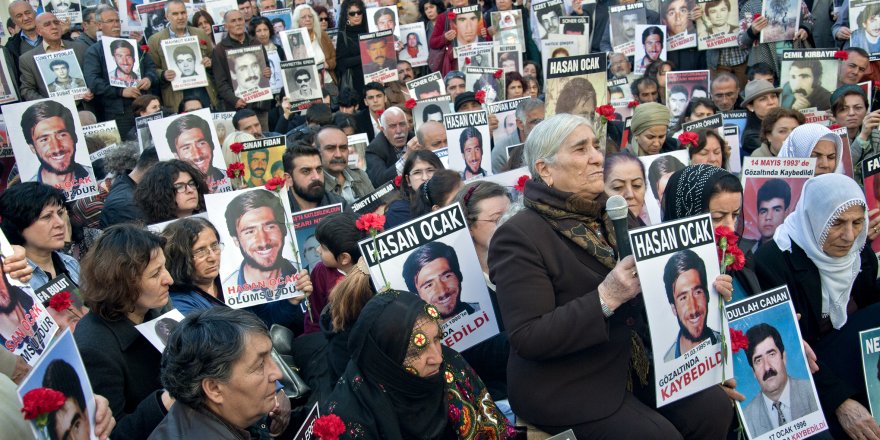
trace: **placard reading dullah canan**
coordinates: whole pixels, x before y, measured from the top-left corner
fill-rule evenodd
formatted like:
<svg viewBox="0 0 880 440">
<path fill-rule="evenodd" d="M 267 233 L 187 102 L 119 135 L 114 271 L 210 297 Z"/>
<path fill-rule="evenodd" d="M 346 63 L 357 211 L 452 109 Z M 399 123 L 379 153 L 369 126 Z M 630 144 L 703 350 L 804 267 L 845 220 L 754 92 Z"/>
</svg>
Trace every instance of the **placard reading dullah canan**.
<svg viewBox="0 0 880 440">
<path fill-rule="evenodd" d="M 737 401 L 736 406 L 749 437 L 754 440 L 791 440 L 807 438 L 828 428 L 802 347 L 802 339 L 791 299 L 791 295 L 785 285 L 725 306 L 729 324 L 728 365 L 732 363 L 738 391 L 747 399 L 741 402 Z"/>
<path fill-rule="evenodd" d="M 377 235 L 375 242 L 370 237 L 359 242 L 360 249 L 369 266 L 372 279 L 376 286 L 385 286 L 385 276 L 392 289 L 418 294 L 422 299 L 436 307 L 442 318 L 442 340 L 445 345 L 458 351 L 462 351 L 499 333 L 498 324 L 486 284 L 461 207 L 456 203 Z"/>
<path fill-rule="evenodd" d="M 663 406 L 718 384 L 722 381 L 721 331 L 726 328 L 726 320 L 718 304 L 722 299 L 715 289 L 713 283 L 720 273 L 711 215 L 705 214 L 630 231 L 629 236 L 647 313 L 654 356 L 654 371 L 657 407 Z"/>
</svg>

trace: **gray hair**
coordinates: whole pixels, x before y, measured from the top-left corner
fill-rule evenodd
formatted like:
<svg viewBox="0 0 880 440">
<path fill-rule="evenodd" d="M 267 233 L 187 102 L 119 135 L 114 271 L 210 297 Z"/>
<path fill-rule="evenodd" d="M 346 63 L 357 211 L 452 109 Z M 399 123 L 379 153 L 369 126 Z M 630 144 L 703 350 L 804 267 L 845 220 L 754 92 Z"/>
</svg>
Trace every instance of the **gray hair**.
<svg viewBox="0 0 880 440">
<path fill-rule="evenodd" d="M 417 139 L 419 143 L 422 147 L 426 147 L 424 140 L 423 130 L 431 124 L 438 124 L 442 128 L 446 129 L 444 125 L 438 122 L 433 120 L 429 120 L 421 124 L 418 129 L 416 133 Z"/>
<path fill-rule="evenodd" d="M 127 173 L 131 170 L 135 168 L 141 153 L 139 144 L 135 141 L 124 141 L 122 144 L 106 152 L 104 170 L 116 176 Z"/>
<path fill-rule="evenodd" d="M 263 321 L 252 313 L 244 310 L 224 307 L 214 307 L 207 310 L 189 314 L 177 327 L 170 336 L 162 357 L 160 377 L 163 386 L 173 398 L 186 405 L 196 409 L 206 408 L 206 398 L 202 385 L 202 380 L 211 379 L 227 383 L 230 379 L 234 363 L 241 359 L 246 349 L 247 337 L 251 335 L 261 335 L 269 337 L 268 330 Z"/>
<path fill-rule="evenodd" d="M 165 5 L 164 10 L 164 11 L 167 15 L 169 6 L 173 4 L 178 4 L 182 5 L 186 8 L 186 3 L 182 0 L 168 0 Z"/>
<path fill-rule="evenodd" d="M 404 111 L 398 107 L 392 106 L 385 110 L 382 114 L 380 118 L 380 124 L 384 129 L 386 126 L 386 120 L 387 116 L 393 114 L 401 116 L 404 118 L 404 122 L 407 122 L 406 115 Z"/>
<path fill-rule="evenodd" d="M 8 6 L 7 11 L 10 17 L 14 14 L 12 14 L 12 9 L 14 5 L 21 4 L 26 4 L 31 10 L 35 12 L 32 6 L 28 1 L 22 0 L 18 0 L 11 2 Z"/>
<path fill-rule="evenodd" d="M 538 179 L 539 175 L 536 164 L 539 160 L 549 164 L 554 164 L 556 156 L 565 139 L 579 126 L 584 125 L 592 128 L 590 122 L 584 117 L 565 113 L 561 113 L 543 121 L 533 129 L 525 143 L 523 151 L 524 162 L 528 165 L 532 179 Z"/>
<path fill-rule="evenodd" d="M 98 22 L 102 22 L 102 17 L 103 13 L 110 11 L 116 13 L 118 16 L 118 11 L 110 5 L 101 3 L 96 9 L 95 12 L 95 16 Z"/>
<path fill-rule="evenodd" d="M 523 125 L 527 125 L 527 114 L 532 111 L 539 107 L 544 108 L 544 102 L 539 99 L 535 98 L 529 98 L 520 102 L 517 107 L 515 112 L 515 116 Z"/>
</svg>

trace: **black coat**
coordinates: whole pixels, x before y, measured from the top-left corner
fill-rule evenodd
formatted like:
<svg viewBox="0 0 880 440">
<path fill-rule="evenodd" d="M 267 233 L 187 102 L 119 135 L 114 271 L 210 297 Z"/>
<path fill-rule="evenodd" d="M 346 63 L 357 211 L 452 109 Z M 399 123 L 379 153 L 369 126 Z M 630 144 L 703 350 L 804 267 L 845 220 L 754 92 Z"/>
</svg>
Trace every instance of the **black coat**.
<svg viewBox="0 0 880 440">
<path fill-rule="evenodd" d="M 162 386 L 160 382 L 160 369 L 161 353 L 142 335 L 136 330 L 133 323 L 127 319 L 111 322 L 99 317 L 96 313 L 87 313 L 78 324 L 74 336 L 85 366 L 94 393 L 109 399 L 109 405 L 117 424 L 111 435 L 115 439 L 146 439 L 164 417 L 166 412 L 159 397 Z M 159 317 L 157 312 L 149 312 L 144 321 Z"/>
<path fill-rule="evenodd" d="M 807 343 L 816 346 L 829 331 L 823 327 L 821 312 L 822 293 L 818 268 L 800 247 L 793 243 L 791 252 L 782 252 L 774 240 L 760 246 L 756 256 L 756 273 L 762 288 L 766 290 L 786 284 L 790 292 L 795 311 L 802 315 L 799 324 L 802 336 Z M 854 283 L 851 293 L 851 308 L 854 302 L 858 309 L 862 309 L 880 300 L 875 284 L 878 268 L 878 261 L 869 244 L 861 252 L 861 271 Z M 820 370 L 813 375 L 822 406 L 827 413 L 832 412 L 845 400 L 854 396 L 857 392 L 829 368 L 824 368 L 821 357 L 819 361 Z"/>
<path fill-rule="evenodd" d="M 350 70 L 354 90 L 359 92 L 364 90 L 363 64 L 362 62 L 358 34 L 362 32 L 365 33 L 366 29 L 351 28 L 347 28 L 338 34 L 336 52 L 336 72 L 339 83 L 342 84 L 345 72 Z M 342 16 L 341 20 L 346 20 Z"/>
<path fill-rule="evenodd" d="M 356 129 L 358 133 L 366 133 L 368 137 L 368 142 L 372 142 L 374 140 L 375 136 L 369 109 L 365 108 L 360 110 L 354 115 L 356 123 Z"/>
<path fill-rule="evenodd" d="M 367 165 L 367 173 L 373 186 L 377 188 L 386 183 L 392 180 L 398 175 L 395 163 L 399 160 L 398 151 L 387 139 L 381 131 L 367 147 L 365 157 Z M 411 133 L 408 138 L 412 138 Z"/>
</svg>

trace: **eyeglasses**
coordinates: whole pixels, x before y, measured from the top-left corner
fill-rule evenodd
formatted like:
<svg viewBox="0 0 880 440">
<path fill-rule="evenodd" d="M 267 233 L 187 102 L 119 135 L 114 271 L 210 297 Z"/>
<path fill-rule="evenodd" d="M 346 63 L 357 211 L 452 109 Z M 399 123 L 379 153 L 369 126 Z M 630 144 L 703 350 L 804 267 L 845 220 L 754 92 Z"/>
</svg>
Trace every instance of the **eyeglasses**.
<svg viewBox="0 0 880 440">
<path fill-rule="evenodd" d="M 327 17 L 319 17 L 319 21 L 325 22 L 329 22 L 329 18 Z"/>
<path fill-rule="evenodd" d="M 186 183 L 174 183 L 173 187 L 177 193 L 182 193 L 186 192 L 187 188 L 194 190 L 197 190 L 197 185 L 195 181 L 192 180 Z"/>
<path fill-rule="evenodd" d="M 219 255 L 224 248 L 224 244 L 220 242 L 216 242 L 206 247 L 200 248 L 193 251 L 193 256 L 195 260 L 202 260 L 208 257 L 210 253 Z"/>
<path fill-rule="evenodd" d="M 349 17 L 353 17 L 363 15 L 363 11 L 357 10 L 351 10 L 353 11 L 349 11 L 348 14 Z"/>
<path fill-rule="evenodd" d="M 305 84 L 309 83 L 309 79 L 307 78 L 305 79 L 295 79 L 296 83 L 301 84 Z"/>
</svg>

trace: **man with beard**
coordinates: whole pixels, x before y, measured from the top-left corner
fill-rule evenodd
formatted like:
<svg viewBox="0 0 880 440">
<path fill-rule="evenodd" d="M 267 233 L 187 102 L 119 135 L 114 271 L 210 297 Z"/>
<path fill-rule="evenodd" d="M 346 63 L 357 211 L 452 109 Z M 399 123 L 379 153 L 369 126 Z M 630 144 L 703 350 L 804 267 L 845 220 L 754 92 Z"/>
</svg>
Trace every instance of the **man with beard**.
<svg viewBox="0 0 880 440">
<path fill-rule="evenodd" d="M 219 169 L 213 166 L 214 151 L 215 147 L 211 134 L 209 122 L 194 114 L 186 114 L 172 121 L 166 131 L 166 137 L 169 147 L 176 158 L 189 163 L 195 167 L 206 176 L 206 182 L 212 192 L 217 192 L 231 190 L 224 170 Z"/>
<path fill-rule="evenodd" d="M 347 135 L 339 128 L 332 126 L 327 126 L 318 131 L 315 137 L 315 145 L 320 152 L 324 173 L 324 188 L 326 192 L 340 196 L 351 203 L 370 194 L 375 189 L 365 171 L 355 167 L 349 167 L 348 160 L 350 152 Z"/>
<path fill-rule="evenodd" d="M 224 286 L 242 286 L 243 292 L 259 291 L 269 301 L 276 299 L 284 293 L 284 289 L 293 286 L 293 282 L 288 283 L 283 280 L 296 274 L 298 269 L 289 261 L 282 256 L 288 231 L 286 226 L 287 216 L 279 199 L 274 193 L 261 188 L 238 195 L 231 201 L 225 212 L 226 226 L 234 245 L 240 249 L 243 260 L 239 268 L 227 277 L 223 282 Z M 261 283 L 278 287 L 273 289 L 254 286 Z M 276 283 L 270 283 L 270 279 L 280 281 Z M 255 287 L 247 290 L 244 285 Z"/>
<path fill-rule="evenodd" d="M 405 113 L 398 107 L 390 107 L 381 115 L 380 120 L 381 131 L 368 146 L 366 152 L 367 172 L 374 187 L 378 187 L 400 175 L 407 156 L 408 142 L 415 137 L 411 134 Z"/>
<path fill-rule="evenodd" d="M 92 169 L 74 162 L 75 151 L 78 140 L 71 110 L 56 102 L 47 100 L 37 103 L 27 108 L 22 116 L 21 127 L 26 141 L 40 162 L 40 166 L 36 174 L 31 180 L 72 191 L 81 185 L 94 183 L 89 178 L 92 173 Z"/>
<path fill-rule="evenodd" d="M 134 49 L 130 42 L 123 40 L 115 40 L 110 45 L 110 50 L 117 67 L 111 72 L 110 77 L 111 80 L 121 81 L 128 85 L 136 83 L 140 78 L 137 72 L 134 71 L 135 60 L 134 53 Z"/>
<path fill-rule="evenodd" d="M 781 335 L 777 329 L 765 323 L 761 323 L 749 328 L 746 333 L 748 344 L 746 351 L 747 360 L 761 389 L 760 393 L 744 408 L 743 414 L 750 431 L 750 437 L 755 438 L 767 432 L 819 410 L 813 392 L 813 388 L 809 380 L 796 379 L 789 376 L 786 365 L 787 359 Z"/>
<path fill-rule="evenodd" d="M 788 71 L 789 80 L 783 88 L 781 96 L 781 107 L 799 110 L 815 107 L 822 112 L 831 108 L 831 93 L 820 84 L 823 70 L 820 60 L 795 60 Z"/>
<path fill-rule="evenodd" d="M 315 147 L 308 145 L 295 145 L 285 151 L 282 160 L 285 172 L 284 176 L 286 183 L 289 188 L 288 198 L 292 212 L 296 212 L 334 204 L 341 203 L 344 210 L 348 210 L 350 205 L 345 199 L 331 192 L 325 191 L 324 179 L 325 175 L 322 163 L 321 152 Z"/>
<path fill-rule="evenodd" d="M 247 164 L 250 176 L 246 183 L 247 187 L 253 188 L 264 185 L 266 181 L 266 173 L 269 161 L 269 150 L 259 149 L 244 152 L 245 160 Z"/>
<path fill-rule="evenodd" d="M 707 288 L 708 287 L 705 264 L 701 258 L 693 251 L 688 248 L 674 253 L 665 266 L 663 280 L 667 296 L 672 312 L 676 316 L 680 329 L 674 342 L 664 356 L 664 362 L 670 362 L 680 357 L 708 338 L 713 345 L 720 341 L 720 334 L 707 326 L 708 295 Z"/>
<path fill-rule="evenodd" d="M 437 241 L 424 244 L 408 256 L 402 268 L 403 276 L 409 291 L 417 293 L 421 299 L 437 308 L 444 321 L 462 313 L 472 314 L 480 310 L 479 303 L 468 303 L 460 301 L 463 278 L 456 252 L 451 246 Z"/>
<path fill-rule="evenodd" d="M 483 143 L 482 136 L 477 128 L 473 127 L 468 127 L 460 134 L 460 150 L 465 163 L 465 169 L 460 173 L 464 181 L 477 177 L 484 177 L 489 174 L 482 168 L 483 148 Z"/>
<path fill-rule="evenodd" d="M 57 410 L 49 413 L 47 427 L 50 439 L 89 439 L 91 427 L 88 410 L 80 378 L 73 366 L 62 359 L 54 359 L 48 365 L 42 380 L 42 386 L 62 393 L 65 397 L 64 405 Z"/>
<path fill-rule="evenodd" d="M 365 74 L 371 74 L 386 69 L 395 69 L 395 65 L 393 61 L 387 57 L 386 48 L 391 37 L 390 36 L 373 39 L 366 42 L 365 47 L 371 61 L 369 63 L 365 64 L 363 70 Z"/>
</svg>

